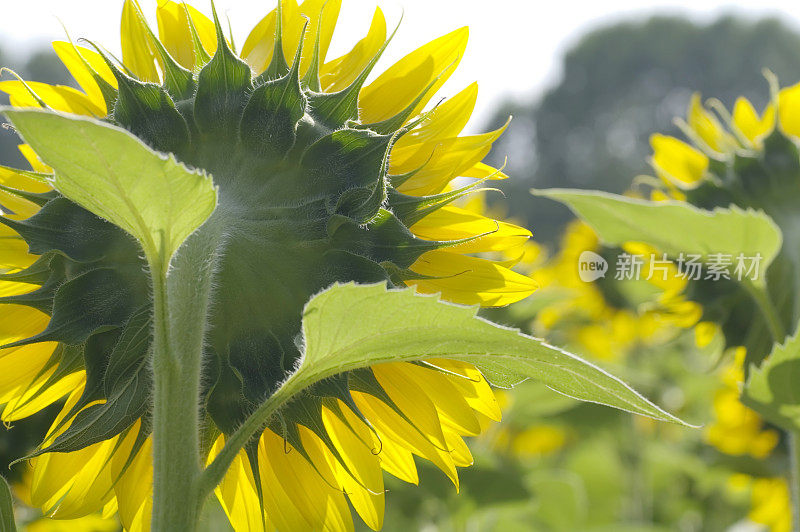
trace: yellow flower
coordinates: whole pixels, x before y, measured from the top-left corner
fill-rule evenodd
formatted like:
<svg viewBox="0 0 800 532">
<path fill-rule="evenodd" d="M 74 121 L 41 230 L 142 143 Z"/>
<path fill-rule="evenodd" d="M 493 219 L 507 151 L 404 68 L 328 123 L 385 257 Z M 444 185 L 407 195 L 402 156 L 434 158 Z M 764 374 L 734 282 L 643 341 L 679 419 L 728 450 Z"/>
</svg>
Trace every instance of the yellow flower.
<svg viewBox="0 0 800 532">
<path fill-rule="evenodd" d="M 652 159 L 652 165 L 658 176 L 667 183 L 676 185 L 680 187 L 689 187 L 694 186 L 703 179 L 709 165 L 709 158 L 698 150 L 676 138 L 659 134 L 651 136 L 650 142 L 654 152 Z"/>
<path fill-rule="evenodd" d="M 315 190 L 304 192 L 300 200 L 276 198 L 283 208 L 301 210 L 309 219 L 300 227 L 287 224 L 276 230 L 282 265 L 240 261 L 220 266 L 219 311 L 208 344 L 217 357 L 207 393 L 210 461 L 254 400 L 279 382 L 300 356 L 295 340 L 303 302 L 333 281 L 365 280 L 348 277 L 355 271 L 381 272 L 396 283 L 458 303 L 500 307 L 527 297 L 537 288 L 534 280 L 482 255 L 518 255 L 532 234 L 525 229 L 452 204 L 475 188 L 450 189 L 455 178 L 502 179 L 507 176 L 481 162 L 505 128 L 482 135 L 460 136 L 474 108 L 478 89 L 474 83 L 429 112 L 420 115 L 456 67 L 466 48 L 468 29 L 455 30 L 408 54 L 368 85 L 363 85 L 387 42 L 386 20 L 377 8 L 366 36 L 341 58 L 326 59 L 341 0 L 285 0 L 255 26 L 236 57 L 217 24 L 192 7 L 165 0 L 157 7 L 158 39 L 148 27 L 135 0 L 124 1 L 122 20 L 122 69 L 99 52 L 67 42 L 54 42 L 55 51 L 83 90 L 19 81 L 0 82 L 15 107 L 45 106 L 57 111 L 108 118 L 162 151 L 172 151 L 182 162 L 211 171 L 226 193 L 225 177 L 263 161 L 226 129 L 230 113 L 243 113 L 239 95 L 208 93 L 208 65 L 222 60 L 248 77 L 242 92 L 247 98 L 269 83 L 292 79 L 312 102 L 301 115 L 275 164 L 298 158 L 297 146 L 345 131 L 364 142 L 381 141 L 390 151 L 388 159 L 378 158 L 375 170 L 385 194 L 366 199 L 347 187 L 336 205 L 323 205 L 326 218 L 334 208 L 338 224 L 320 224 L 311 216 Z M 69 452 L 48 452 L 110 402 L 109 382 L 97 383 L 123 333 L 137 320 L 136 305 L 149 299 L 138 252 L 49 188 L 41 177 L 52 173 L 27 145 L 20 146 L 33 171 L 0 168 L 1 235 L 6 243 L 0 251 L 2 307 L 0 365 L 0 399 L 3 422 L 23 418 L 65 397 L 66 401 L 32 466 L 31 502 L 53 518 L 72 519 L 116 509 L 126 530 L 148 530 L 152 505 L 152 443 L 146 414 L 147 396 L 128 406 L 134 420 L 109 426 L 102 438 L 71 441 Z M 475 366 L 448 360 L 430 360 L 423 364 L 392 363 L 347 376 L 343 390 L 308 395 L 293 402 L 239 457 L 215 492 L 236 530 L 352 530 L 351 506 L 373 530 L 382 527 L 384 511 L 383 471 L 417 484 L 416 456 L 432 461 L 458 486 L 457 468 L 473 463 L 462 437 L 477 435 L 501 415 L 492 390 Z M 104 305 L 93 305 L 84 314 L 91 330 L 79 338 L 66 338 L 54 315 L 70 301 L 63 289 L 85 272 L 102 270 L 118 281 L 83 288 L 101 293 L 124 287 L 127 296 L 115 299 L 124 318 L 108 322 Z M 259 286 L 281 274 L 273 289 L 225 285 L 230 275 L 256 279 Z M 258 336 L 241 325 L 279 320 L 279 325 Z M 44 227 L 37 222 L 56 210 L 62 208 L 61 223 Z M 146 371 L 145 351 L 124 371 Z M 345 247 L 312 255 L 321 240 Z M 252 365 L 235 367 L 234 354 L 257 357 Z M 273 292 L 288 292 L 282 300 L 267 299 Z M 124 242 L 117 248 L 95 249 L 109 242 Z M 358 218 L 359 223 L 342 222 L 343 213 Z M 165 135 L 159 128 L 172 124 L 179 128 Z M 378 242 L 385 230 L 398 239 Z M 300 187 L 301 175 L 292 174 L 291 186 Z M 129 102 L 148 103 L 130 111 Z M 291 241 L 308 235 L 312 243 Z M 67 243 L 63 231 L 74 230 Z"/>
<path fill-rule="evenodd" d="M 764 137 L 773 130 L 775 122 L 775 105 L 769 104 L 760 117 L 752 105 L 745 97 L 739 97 L 734 104 L 733 115 L 733 123 L 738 130 L 755 146 L 760 146 Z"/>
<path fill-rule="evenodd" d="M 752 507 L 748 517 L 752 521 L 766 526 L 770 532 L 789 532 L 791 528 L 791 508 L 788 484 L 781 478 L 764 478 L 753 481 L 751 500 Z"/>
<path fill-rule="evenodd" d="M 725 454 L 736 456 L 749 455 L 759 459 L 766 458 L 776 447 L 780 438 L 777 431 L 765 427 L 758 414 L 741 403 L 739 390 L 744 377 L 743 367 L 745 356 L 745 348 L 735 348 L 734 360 L 723 369 L 721 376 L 723 386 L 716 392 L 713 403 L 714 421 L 707 426 L 704 437 L 707 442 Z"/>
<path fill-rule="evenodd" d="M 580 279 L 578 268 L 580 256 L 584 251 L 600 252 L 600 243 L 594 231 L 584 223 L 576 220 L 568 226 L 564 234 L 559 253 L 544 265 L 534 271 L 533 277 L 543 288 L 539 295 L 546 298 L 548 291 L 558 294 L 553 303 L 546 304 L 536 315 L 536 330 L 545 336 L 557 329 L 577 343 L 588 353 L 601 360 L 619 360 L 638 344 L 652 345 L 670 338 L 677 331 L 691 328 L 702 318 L 701 306 L 686 299 L 684 292 L 688 282 L 681 277 L 676 265 L 670 262 L 660 266 L 665 272 L 655 271 L 649 276 L 650 256 L 661 257 L 655 248 L 638 243 L 626 243 L 623 251 L 642 257 L 641 281 L 653 291 L 653 295 L 644 303 L 627 307 L 613 304 L 607 299 L 600 282 L 588 283 Z M 613 269 L 606 275 L 613 276 Z"/>
</svg>

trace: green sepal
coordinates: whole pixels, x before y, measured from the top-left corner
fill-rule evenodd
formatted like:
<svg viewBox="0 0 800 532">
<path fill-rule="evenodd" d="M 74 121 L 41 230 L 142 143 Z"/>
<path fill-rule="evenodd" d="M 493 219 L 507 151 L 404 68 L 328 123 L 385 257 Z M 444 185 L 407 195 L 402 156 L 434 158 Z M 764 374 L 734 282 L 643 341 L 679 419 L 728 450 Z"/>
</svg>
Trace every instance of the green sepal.
<svg viewBox="0 0 800 532">
<path fill-rule="evenodd" d="M 12 195 L 28 201 L 40 207 L 42 207 L 48 202 L 58 197 L 58 193 L 54 191 L 51 191 L 43 193 L 36 193 L 15 189 L 4 185 L 0 185 L 0 190 Z"/>
<path fill-rule="evenodd" d="M 182 5 L 186 19 L 188 22 L 190 34 L 192 41 L 195 60 L 195 65 L 205 65 L 210 61 L 211 57 L 205 49 L 200 38 L 192 17 L 185 2 L 180 5 Z"/>
<path fill-rule="evenodd" d="M 258 455 L 259 437 L 254 437 L 243 447 L 250 467 L 257 496 L 263 529 L 267 530 L 263 491 L 263 485 L 259 468 L 259 457 Z"/>
<path fill-rule="evenodd" d="M 134 276 L 124 276 L 115 268 L 98 268 L 89 271 L 61 285 L 54 298 L 52 317 L 44 331 L 28 339 L 9 344 L 3 347 L 12 347 L 47 341 L 57 341 L 72 345 L 81 344 L 94 334 L 124 325 L 131 313 L 131 306 L 136 300 L 136 296 L 147 292 L 146 286 L 139 286 Z"/>
<path fill-rule="evenodd" d="M 412 264 L 425 252 L 444 247 L 441 243 L 423 240 L 413 235 L 403 223 L 388 210 L 381 209 L 378 214 L 367 227 L 355 222 L 349 218 L 341 216 L 333 216 L 329 223 L 329 229 L 333 245 L 338 248 L 367 258 L 378 263 L 390 262 L 402 268 L 407 268 Z"/>
<path fill-rule="evenodd" d="M 317 22 L 317 27 L 312 57 L 309 67 L 305 75 L 301 81 L 303 87 L 313 92 L 320 93 L 322 89 L 321 88 L 320 70 L 321 62 L 321 58 L 320 41 L 322 30 L 323 13 L 327 4 L 323 4 L 321 12 Z"/>
<path fill-rule="evenodd" d="M 151 341 L 149 309 L 140 309 L 129 321 L 108 357 L 108 365 L 103 375 L 101 388 L 106 399 L 105 403 L 90 406 L 77 412 L 71 425 L 50 445 L 45 448 L 37 450 L 34 456 L 49 452 L 73 452 L 98 442 L 106 440 L 118 435 L 130 427 L 149 410 L 152 383 L 147 354 L 150 348 Z M 97 350 L 107 354 L 107 349 Z"/>
<path fill-rule="evenodd" d="M 323 280 L 326 286 L 344 279 L 348 282 L 371 283 L 388 281 L 389 277 L 386 271 L 381 265 L 370 259 L 342 250 L 331 250 L 322 255 L 326 265 L 326 272 L 327 276 Z"/>
<path fill-rule="evenodd" d="M 52 252 L 38 257 L 35 262 L 26 268 L 17 272 L 0 274 L 0 281 L 10 281 L 31 284 L 37 284 L 41 285 L 47 282 L 51 275 L 51 261 L 55 259 L 56 254 Z"/>
<path fill-rule="evenodd" d="M 163 87 L 152 83 L 144 83 L 129 77 L 115 70 L 119 86 L 119 96 L 115 105 L 113 116 L 115 121 L 158 151 L 176 153 L 185 149 L 190 140 L 188 125 L 177 109 L 173 100 Z"/>
<path fill-rule="evenodd" d="M 121 333 L 119 329 L 117 329 L 93 335 L 83 344 L 71 346 L 69 350 L 65 350 L 63 354 L 70 358 L 64 362 L 69 366 L 81 364 L 86 372 L 86 381 L 83 392 L 77 402 L 63 417 L 61 421 L 55 428 L 54 432 L 58 431 L 78 414 L 81 410 L 92 402 L 101 400 L 106 397 L 103 392 L 105 368 L 109 360 L 109 355 L 120 338 Z"/>
<path fill-rule="evenodd" d="M 194 118 L 199 130 L 202 134 L 221 138 L 235 138 L 249 91 L 252 87 L 250 67 L 230 50 L 221 27 L 215 9 L 214 18 L 216 28 L 218 45 L 215 54 L 199 73 L 197 89 L 194 106 Z"/>
<path fill-rule="evenodd" d="M 314 196 L 324 192 L 335 201 L 329 204 L 329 211 L 348 216 L 354 216 L 356 220 L 366 221 L 361 211 L 364 198 L 369 198 L 386 185 L 385 180 L 386 155 L 390 148 L 393 137 L 374 133 L 366 130 L 343 129 L 334 132 L 319 139 L 303 153 L 300 164 L 305 171 L 302 180 L 301 187 L 304 196 Z M 356 201 L 356 195 L 361 198 L 363 202 Z M 379 205 L 374 208 L 376 214 Z M 346 194 L 345 200 L 341 197 Z"/>
<path fill-rule="evenodd" d="M 300 58 L 298 49 L 298 56 L 291 70 L 286 76 L 272 81 L 268 81 L 256 88 L 245 107 L 240 124 L 240 139 L 245 148 L 260 156 L 280 160 L 289 152 L 296 142 L 297 124 L 305 114 L 307 102 L 299 82 L 299 62 Z"/>
<path fill-rule="evenodd" d="M 41 387 L 41 391 L 46 390 L 63 378 L 69 375 L 86 368 L 85 359 L 86 344 L 73 345 L 59 344 L 48 362 L 43 369 L 43 373 L 55 366 L 55 370 Z"/>
<path fill-rule="evenodd" d="M 190 98 L 193 96 L 196 85 L 192 72 L 178 64 L 165 48 L 159 39 L 155 36 L 146 19 L 140 10 L 138 3 L 134 1 L 133 5 L 140 20 L 148 35 L 150 42 L 156 50 L 158 54 L 159 64 L 161 66 L 164 76 L 164 85 L 168 93 L 176 100 L 181 100 Z M 192 17 L 188 17 L 190 21 Z"/>
<path fill-rule="evenodd" d="M 342 90 L 334 93 L 328 93 L 310 92 L 308 96 L 313 118 L 332 129 L 340 128 L 349 122 L 359 120 L 359 95 L 364 84 L 396 33 L 399 27 L 399 23 L 391 36 L 387 39 L 358 76 L 349 86 Z"/>
<path fill-rule="evenodd" d="M 0 303 L 24 305 L 38 310 L 48 315 L 52 313 L 53 301 L 56 292 L 65 279 L 63 267 L 57 267 L 51 270 L 49 277 L 40 287 L 32 291 L 22 294 L 0 297 Z"/>
<path fill-rule="evenodd" d="M 38 213 L 24 221 L 17 221 L 0 217 L 0 222 L 20 234 L 29 246 L 30 253 L 41 256 L 54 250 L 77 262 L 92 262 L 102 259 L 106 253 L 108 244 L 120 238 L 121 234 L 119 229 L 86 210 L 63 198 L 57 198 L 47 203 Z"/>
<path fill-rule="evenodd" d="M 284 54 L 282 37 L 283 31 L 283 2 L 279 0 L 276 10 L 276 19 L 275 40 L 273 50 L 273 54 L 270 62 L 265 71 L 258 76 L 257 82 L 261 82 L 282 77 L 289 71 L 289 66 L 286 61 Z M 302 34 L 301 36 L 301 44 L 302 42 Z"/>
<path fill-rule="evenodd" d="M 80 52 L 77 46 L 73 45 L 79 57 L 97 85 L 100 91 L 108 110 L 112 110 L 115 106 L 118 95 L 118 91 L 101 76 L 86 60 Z M 97 45 L 86 39 L 78 39 L 78 42 L 86 42 L 99 51 L 100 51 Z"/>
<path fill-rule="evenodd" d="M 246 418 L 248 412 L 254 408 L 254 403 L 246 399 L 243 394 L 243 383 L 241 377 L 230 365 L 227 360 L 219 356 L 211 356 L 209 361 L 208 368 L 209 381 L 212 383 L 205 395 L 204 406 L 214 424 L 224 434 L 232 434 Z"/>
<path fill-rule="evenodd" d="M 388 203 L 394 213 L 407 227 L 411 227 L 426 216 L 462 197 L 478 190 L 485 180 L 481 180 L 474 183 L 453 191 L 436 195 L 426 196 L 412 196 L 403 194 L 393 189 L 389 189 L 389 194 Z"/>
</svg>

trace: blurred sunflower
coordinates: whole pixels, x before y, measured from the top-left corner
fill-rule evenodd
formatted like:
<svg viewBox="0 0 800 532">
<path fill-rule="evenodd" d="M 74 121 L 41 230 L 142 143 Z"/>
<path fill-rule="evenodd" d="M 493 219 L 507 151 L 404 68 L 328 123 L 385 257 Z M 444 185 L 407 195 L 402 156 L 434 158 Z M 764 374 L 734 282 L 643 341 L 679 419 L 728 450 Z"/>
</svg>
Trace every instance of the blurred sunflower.
<svg viewBox="0 0 800 532">
<path fill-rule="evenodd" d="M 561 341 L 578 344 L 583 351 L 600 360 L 615 361 L 621 360 L 638 345 L 657 345 L 674 337 L 676 333 L 693 328 L 702 316 L 702 308 L 696 303 L 687 300 L 684 293 L 687 283 L 674 263 L 667 264 L 665 273 L 648 276 L 648 256 L 658 256 L 655 249 L 636 243 L 625 244 L 624 249 L 626 253 L 643 257 L 642 279 L 622 282 L 599 280 L 592 283 L 581 280 L 578 268 L 581 254 L 586 251 L 604 253 L 595 232 L 582 221 L 573 221 L 566 229 L 557 254 L 540 267 L 534 267 L 531 276 L 543 288 L 536 296 L 546 302 L 537 314 L 534 326 L 537 333 L 550 338 L 558 334 Z"/>
<path fill-rule="evenodd" d="M 531 235 L 527 230 L 454 205 L 454 201 L 505 175 L 481 162 L 503 130 L 460 137 L 477 100 L 475 83 L 427 113 L 422 111 L 458 65 L 468 39 L 464 27 L 416 49 L 365 86 L 388 41 L 385 17 L 377 8 L 366 36 L 341 58 L 326 60 L 341 0 L 285 0 L 254 27 L 238 53 L 214 14 L 213 21 L 192 7 L 167 0 L 158 2 L 158 37 L 150 30 L 135 0 L 125 0 L 122 18 L 122 63 L 115 62 L 99 49 L 54 42 L 55 51 L 84 91 L 19 80 L 0 83 L 15 107 L 35 107 L 99 117 L 127 129 L 156 150 L 173 153 L 184 164 L 209 171 L 220 190 L 219 216 L 226 217 L 227 244 L 217 270 L 204 377 L 205 452 L 210 461 L 247 414 L 276 388 L 298 361 L 301 311 L 309 297 L 334 282 L 391 282 L 458 303 L 503 306 L 525 298 L 537 288 L 532 279 L 477 255 L 521 248 Z M 1 234 L 6 243 L 0 251 L 2 310 L 0 388 L 3 421 L 11 423 L 65 397 L 67 401 L 32 460 L 31 502 L 53 518 L 69 519 L 117 509 L 126 530 L 148 529 L 152 506 L 149 365 L 150 327 L 148 282 L 139 250 L 125 234 L 52 191 L 42 178 L 52 173 L 27 145 L 19 146 L 33 170 L 0 169 Z M 458 486 L 457 469 L 473 461 L 461 437 L 480 433 L 501 415 L 490 386 L 474 366 L 447 360 L 393 364 L 347 373 L 317 385 L 286 406 L 263 433 L 243 450 L 215 492 L 236 530 L 352 530 L 351 506 L 372 529 L 380 529 L 385 508 L 382 470 L 410 483 L 418 483 L 414 455 L 430 460 Z M 474 180 L 464 188 L 448 188 L 457 176 Z"/>
</svg>

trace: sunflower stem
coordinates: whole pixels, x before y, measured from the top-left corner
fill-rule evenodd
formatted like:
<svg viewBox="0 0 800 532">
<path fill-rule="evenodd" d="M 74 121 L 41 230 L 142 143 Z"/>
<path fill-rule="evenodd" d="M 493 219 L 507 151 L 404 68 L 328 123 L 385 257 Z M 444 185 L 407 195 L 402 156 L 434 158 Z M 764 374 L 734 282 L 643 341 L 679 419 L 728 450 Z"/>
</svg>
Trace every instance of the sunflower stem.
<svg viewBox="0 0 800 532">
<path fill-rule="evenodd" d="M 154 490 L 152 530 L 158 532 L 195 530 L 204 498 L 199 496 L 197 481 L 202 471 L 199 413 L 203 340 L 206 326 L 214 257 L 216 225 L 211 219 L 201 230 L 190 237 L 175 257 L 169 269 L 163 266 L 164 261 L 150 261 L 153 283 L 154 321 L 154 351 L 153 356 L 154 390 L 153 425 L 154 459 Z"/>
</svg>

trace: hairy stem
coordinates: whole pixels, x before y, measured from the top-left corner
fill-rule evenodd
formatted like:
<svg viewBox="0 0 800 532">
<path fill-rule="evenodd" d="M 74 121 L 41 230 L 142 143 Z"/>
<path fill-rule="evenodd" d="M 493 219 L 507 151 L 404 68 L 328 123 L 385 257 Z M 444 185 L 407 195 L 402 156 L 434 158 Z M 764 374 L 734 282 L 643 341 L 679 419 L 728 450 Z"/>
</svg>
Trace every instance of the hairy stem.
<svg viewBox="0 0 800 532">
<path fill-rule="evenodd" d="M 774 341 L 779 343 L 784 341 L 786 336 L 786 331 L 778 312 L 768 294 L 765 288 L 758 287 L 752 281 L 746 280 L 743 285 L 753 298 L 766 321 Z"/>
<path fill-rule="evenodd" d="M 202 471 L 199 414 L 203 341 L 207 319 L 215 245 L 215 224 L 211 221 L 187 241 L 176 256 L 168 273 L 164 271 L 163 262 L 150 262 L 153 281 L 154 320 L 154 347 L 153 360 L 154 382 L 153 439 L 154 447 L 154 492 L 152 530 L 156 532 L 195 531 L 204 498 L 199 496 L 197 481 Z"/>
</svg>

